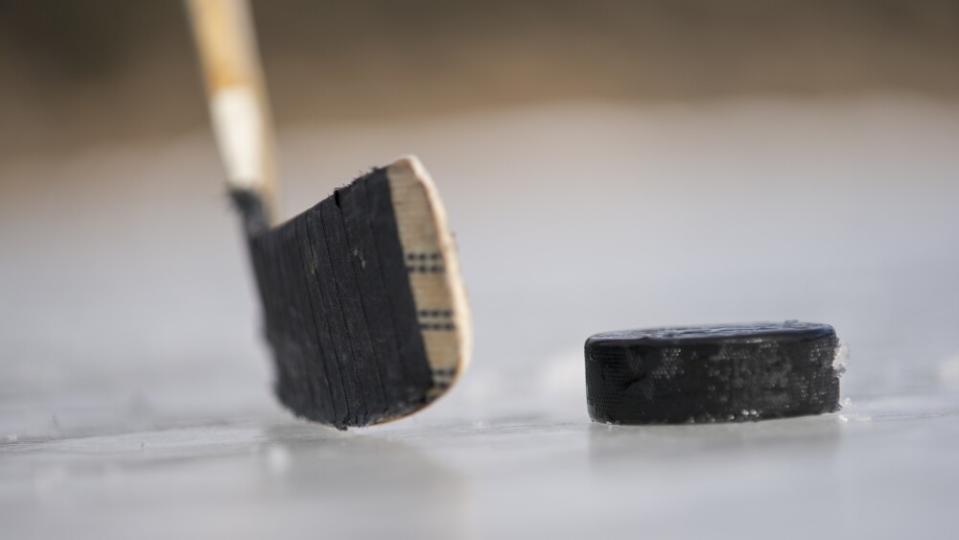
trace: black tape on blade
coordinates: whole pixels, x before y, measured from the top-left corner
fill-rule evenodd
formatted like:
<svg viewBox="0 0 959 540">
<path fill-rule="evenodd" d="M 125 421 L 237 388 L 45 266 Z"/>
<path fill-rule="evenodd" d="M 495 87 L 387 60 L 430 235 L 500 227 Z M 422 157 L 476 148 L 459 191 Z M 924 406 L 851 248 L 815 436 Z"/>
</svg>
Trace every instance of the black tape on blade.
<svg viewBox="0 0 959 540">
<path fill-rule="evenodd" d="M 276 393 L 281 402 L 298 416 L 341 428 L 366 425 L 408 414 L 428 403 L 433 382 L 410 285 L 385 168 L 375 170 L 277 228 L 268 229 L 257 213 L 256 198 L 239 193 L 233 195 L 245 218 L 254 270 L 264 309 L 267 338 L 273 350 L 276 369 Z"/>
</svg>

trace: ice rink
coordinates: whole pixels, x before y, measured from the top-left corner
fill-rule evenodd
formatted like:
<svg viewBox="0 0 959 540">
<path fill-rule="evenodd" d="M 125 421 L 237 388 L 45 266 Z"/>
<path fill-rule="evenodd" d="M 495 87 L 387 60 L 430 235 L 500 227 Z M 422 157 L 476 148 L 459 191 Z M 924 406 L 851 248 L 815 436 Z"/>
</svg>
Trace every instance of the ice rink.
<svg viewBox="0 0 959 540">
<path fill-rule="evenodd" d="M 287 211 L 302 211 L 369 167 L 410 152 L 418 155 L 433 175 L 450 212 L 474 316 L 476 341 L 472 365 L 454 391 L 420 414 L 392 425 L 341 432 L 297 421 L 272 400 L 269 356 L 260 339 L 258 310 L 240 235 L 224 194 L 218 157 L 208 132 L 187 133 L 156 142 L 94 147 L 55 157 L 24 154 L 0 163 L 0 532 L 3 538 L 394 538 L 954 538 L 959 490 L 959 104 L 884 95 L 869 98 L 722 100 L 693 105 L 639 106 L 569 102 L 433 117 L 428 120 L 283 131 L 279 143 Z M 594 332 L 633 327 L 787 319 L 832 323 L 849 352 L 840 414 L 741 424 L 632 427 L 592 424 L 586 415 L 582 344 Z"/>
</svg>

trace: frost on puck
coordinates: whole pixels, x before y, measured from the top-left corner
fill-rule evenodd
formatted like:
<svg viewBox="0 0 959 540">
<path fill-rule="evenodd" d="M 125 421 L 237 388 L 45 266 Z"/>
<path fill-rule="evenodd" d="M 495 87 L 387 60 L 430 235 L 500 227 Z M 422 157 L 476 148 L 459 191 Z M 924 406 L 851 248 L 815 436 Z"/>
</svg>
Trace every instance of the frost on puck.
<svg viewBox="0 0 959 540">
<path fill-rule="evenodd" d="M 595 421 L 621 424 L 690 423 L 755 420 L 832 412 L 839 408 L 839 379 L 842 369 L 835 362 L 839 342 L 834 330 L 830 325 L 789 321 L 781 323 L 774 322 L 633 330 L 597 334 L 588 339 L 585 346 L 587 400 L 590 417 Z"/>
</svg>

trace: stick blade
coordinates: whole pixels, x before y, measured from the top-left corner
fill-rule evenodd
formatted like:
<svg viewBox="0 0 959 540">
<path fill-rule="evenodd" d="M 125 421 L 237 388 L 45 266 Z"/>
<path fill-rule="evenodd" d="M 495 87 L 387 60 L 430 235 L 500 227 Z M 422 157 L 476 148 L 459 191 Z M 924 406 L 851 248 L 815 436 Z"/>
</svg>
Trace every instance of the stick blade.
<svg viewBox="0 0 959 540">
<path fill-rule="evenodd" d="M 267 339 L 273 350 L 276 369 L 276 392 L 281 402 L 298 416 L 342 428 L 380 423 L 412 414 L 435 400 L 451 387 L 467 365 L 471 344 L 471 322 L 455 249 L 437 189 L 417 158 L 407 157 L 370 172 L 279 227 L 250 236 L 251 253 L 265 314 Z"/>
</svg>

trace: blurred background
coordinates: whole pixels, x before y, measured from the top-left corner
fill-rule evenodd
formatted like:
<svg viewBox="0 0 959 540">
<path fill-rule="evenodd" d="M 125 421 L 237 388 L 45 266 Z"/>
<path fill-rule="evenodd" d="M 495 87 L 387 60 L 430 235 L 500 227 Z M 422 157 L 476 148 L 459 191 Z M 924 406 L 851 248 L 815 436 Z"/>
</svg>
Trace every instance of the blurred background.
<svg viewBox="0 0 959 540">
<path fill-rule="evenodd" d="M 698 0 L 597 1 L 439 2 L 435 0 L 335 2 L 287 0 L 254 2 L 261 45 L 277 118 L 283 128 L 324 129 L 335 123 L 376 125 L 572 100 L 622 104 L 690 103 L 762 97 L 804 99 L 862 99 L 881 93 L 910 94 L 932 99 L 953 100 L 959 91 L 956 50 L 959 45 L 959 10 L 955 2 L 938 0 L 732 1 L 717 3 Z M 0 4 L 0 28 L 4 155 L 108 144 L 132 139 L 155 140 L 204 129 L 205 116 L 190 39 L 179 2 L 79 1 L 5 1 Z"/>
<path fill-rule="evenodd" d="M 181 2 L 0 0 L 0 524 L 19 538 L 86 530 L 91 537 L 187 534 L 249 536 L 311 533 L 318 518 L 332 535 L 380 536 L 396 528 L 418 537 L 622 533 L 638 518 L 658 537 L 698 536 L 719 530 L 748 535 L 943 535 L 943 508 L 955 505 L 959 359 L 959 253 L 959 1 L 527 1 L 253 1 L 257 30 L 278 131 L 283 200 L 288 215 L 307 208 L 370 167 L 413 152 L 430 168 L 449 210 L 474 311 L 476 342 L 473 365 L 456 389 L 428 411 L 392 426 L 342 434 L 294 421 L 272 400 L 270 367 L 239 230 L 228 205 L 187 22 Z M 623 327 L 806 318 L 835 325 L 849 352 L 843 415 L 743 425 L 609 430 L 588 424 L 580 347 L 589 334 Z M 790 504 L 817 518 L 781 531 Z M 720 528 L 706 531 L 685 515 L 701 515 Z M 734 519 L 745 506 L 761 517 L 747 524 Z M 359 519 L 372 508 L 388 518 Z"/>
</svg>

